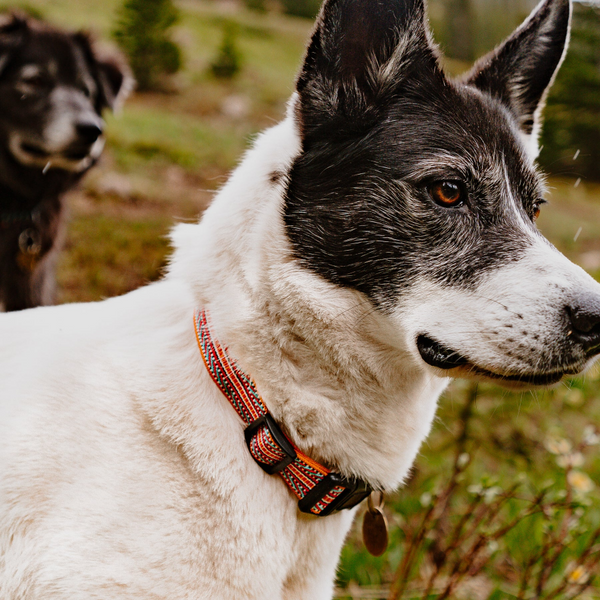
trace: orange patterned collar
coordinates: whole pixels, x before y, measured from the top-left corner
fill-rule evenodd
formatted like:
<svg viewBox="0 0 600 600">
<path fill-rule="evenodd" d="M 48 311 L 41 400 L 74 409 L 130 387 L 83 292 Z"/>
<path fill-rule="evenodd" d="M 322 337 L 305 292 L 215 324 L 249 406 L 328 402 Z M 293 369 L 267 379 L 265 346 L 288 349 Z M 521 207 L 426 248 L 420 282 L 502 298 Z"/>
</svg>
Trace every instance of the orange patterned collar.
<svg viewBox="0 0 600 600">
<path fill-rule="evenodd" d="M 297 497 L 300 511 L 320 516 L 325 516 L 357 505 L 371 493 L 371 487 L 362 480 L 348 479 L 340 474 L 333 472 L 304 454 L 287 438 L 269 412 L 252 379 L 239 368 L 221 344 L 212 338 L 208 316 L 206 310 L 199 310 L 194 318 L 197 341 L 207 369 L 215 383 L 226 397 L 246 425 L 244 433 L 247 446 L 253 458 L 264 471 L 270 474 L 279 474 Z"/>
</svg>

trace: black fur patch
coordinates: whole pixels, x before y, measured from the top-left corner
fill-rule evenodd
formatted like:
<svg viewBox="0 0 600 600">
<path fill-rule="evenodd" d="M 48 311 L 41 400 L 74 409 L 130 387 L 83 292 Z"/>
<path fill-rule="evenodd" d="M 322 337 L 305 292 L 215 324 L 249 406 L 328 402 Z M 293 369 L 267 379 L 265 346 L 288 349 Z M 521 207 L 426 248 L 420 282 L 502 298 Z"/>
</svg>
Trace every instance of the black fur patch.
<svg viewBox="0 0 600 600">
<path fill-rule="evenodd" d="M 509 105 L 469 85 L 448 81 L 439 69 L 418 2 L 389 2 L 385 19 L 389 33 L 371 37 L 372 48 L 363 41 L 363 67 L 368 74 L 361 77 L 343 67 L 349 42 L 351 59 L 359 61 L 354 34 L 337 36 L 341 28 L 327 19 L 339 19 L 348 3 L 352 4 L 352 14 L 367 34 L 371 17 L 368 0 L 333 0 L 325 5 L 298 82 L 300 100 L 298 109 L 304 149 L 291 168 L 284 210 L 285 225 L 295 253 L 305 266 L 334 283 L 356 289 L 366 294 L 380 309 L 393 306 L 402 290 L 420 277 L 472 289 L 486 272 L 520 258 L 532 242 L 534 205 L 540 200 L 544 187 L 518 139 L 519 117 Z M 463 206 L 452 208 L 438 206 L 427 191 L 432 182 L 446 180 L 463 182 L 469 196 Z M 388 63 L 379 80 L 373 75 L 373 56 L 376 64 Z M 394 72 L 394 81 L 384 80 L 388 72 Z M 405 49 L 403 55 L 393 51 L 396 45 Z M 390 57 L 398 63 L 397 68 L 390 68 Z M 381 21 L 375 10 L 374 23 Z M 362 18 L 355 13 L 362 6 Z"/>
</svg>

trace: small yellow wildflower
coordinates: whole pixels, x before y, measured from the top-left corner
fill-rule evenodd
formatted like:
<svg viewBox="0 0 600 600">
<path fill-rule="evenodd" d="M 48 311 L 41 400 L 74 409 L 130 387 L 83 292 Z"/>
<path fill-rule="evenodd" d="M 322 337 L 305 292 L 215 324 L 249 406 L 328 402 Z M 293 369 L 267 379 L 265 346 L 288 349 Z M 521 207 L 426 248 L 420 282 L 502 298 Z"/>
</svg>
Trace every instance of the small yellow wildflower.
<svg viewBox="0 0 600 600">
<path fill-rule="evenodd" d="M 591 491 L 594 487 L 594 483 L 589 477 L 589 476 L 582 472 L 577 470 L 573 470 L 568 473 L 567 478 L 568 482 L 576 492 L 582 493 L 586 493 Z"/>
<path fill-rule="evenodd" d="M 580 565 L 575 566 L 571 565 L 567 570 L 568 572 L 567 580 L 571 583 L 578 584 L 584 583 L 588 580 L 589 575 L 585 568 Z"/>
</svg>

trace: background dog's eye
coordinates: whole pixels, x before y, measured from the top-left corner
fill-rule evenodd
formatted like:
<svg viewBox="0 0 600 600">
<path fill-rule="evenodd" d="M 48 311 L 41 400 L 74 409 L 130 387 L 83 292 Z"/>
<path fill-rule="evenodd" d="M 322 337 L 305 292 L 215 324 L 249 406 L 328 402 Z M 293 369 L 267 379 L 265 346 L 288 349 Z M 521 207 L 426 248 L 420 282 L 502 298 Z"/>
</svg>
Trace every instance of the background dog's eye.
<svg viewBox="0 0 600 600">
<path fill-rule="evenodd" d="M 37 74 L 31 76 L 22 78 L 16 85 L 16 89 L 23 95 L 28 96 L 36 95 L 42 92 L 48 85 L 47 79 L 41 74 Z"/>
<path fill-rule="evenodd" d="M 466 197 L 466 193 L 463 186 L 460 182 L 450 181 L 439 181 L 432 184 L 429 188 L 429 193 L 434 201 L 441 206 L 448 207 L 454 207 L 461 206 L 464 202 Z"/>
<path fill-rule="evenodd" d="M 33 88 L 38 88 L 43 87 L 46 83 L 45 78 L 41 75 L 34 75 L 36 76 L 29 77 L 23 80 L 24 84 Z"/>
</svg>

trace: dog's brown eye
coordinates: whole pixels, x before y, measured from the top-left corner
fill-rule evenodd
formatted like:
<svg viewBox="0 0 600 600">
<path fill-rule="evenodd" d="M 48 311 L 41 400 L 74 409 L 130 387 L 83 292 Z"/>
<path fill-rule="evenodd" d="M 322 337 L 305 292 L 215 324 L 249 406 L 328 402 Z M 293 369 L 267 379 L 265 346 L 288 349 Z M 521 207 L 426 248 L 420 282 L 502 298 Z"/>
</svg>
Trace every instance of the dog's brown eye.
<svg viewBox="0 0 600 600">
<path fill-rule="evenodd" d="M 430 195 L 435 202 L 441 206 L 448 207 L 454 207 L 462 205 L 465 199 L 465 194 L 463 186 L 460 183 L 451 181 L 440 181 L 433 184 L 429 187 Z"/>
</svg>

